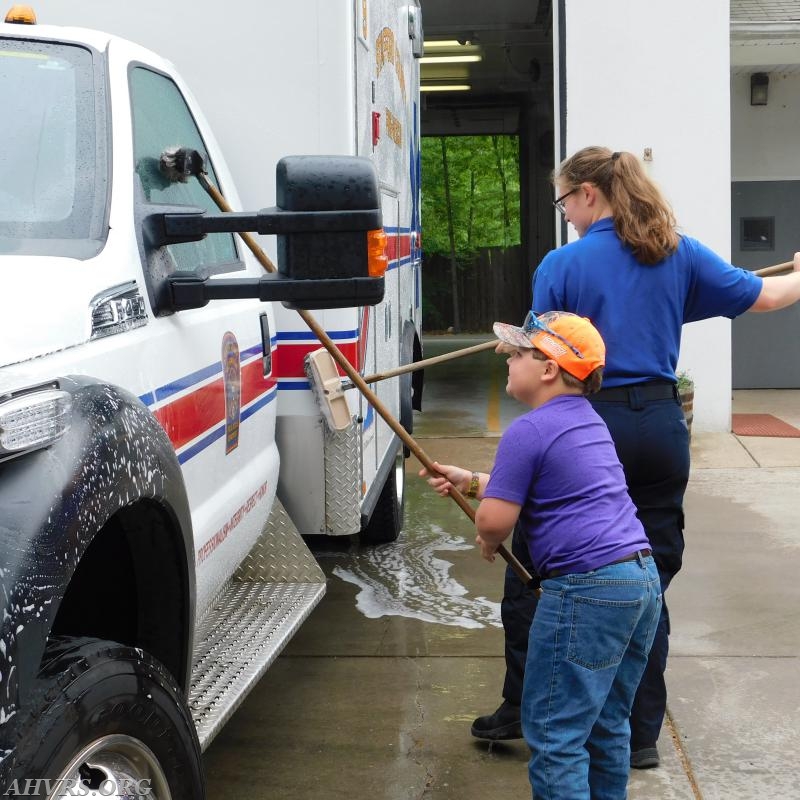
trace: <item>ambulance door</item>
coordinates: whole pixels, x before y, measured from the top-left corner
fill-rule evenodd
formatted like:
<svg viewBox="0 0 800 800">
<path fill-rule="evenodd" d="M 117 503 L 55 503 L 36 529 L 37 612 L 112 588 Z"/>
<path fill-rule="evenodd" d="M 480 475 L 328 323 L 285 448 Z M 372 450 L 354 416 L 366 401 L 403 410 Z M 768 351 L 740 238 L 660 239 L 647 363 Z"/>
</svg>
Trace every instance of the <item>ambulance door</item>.
<svg viewBox="0 0 800 800">
<path fill-rule="evenodd" d="M 372 159 L 378 173 L 382 197 L 383 224 L 388 237 L 389 270 L 386 275 L 386 292 L 384 302 L 372 310 L 370 355 L 374 355 L 376 371 L 383 372 L 399 366 L 401 337 L 400 262 L 402 253 L 400 207 L 402 188 L 408 181 L 409 128 L 405 109 L 409 103 L 409 76 L 404 54 L 408 47 L 408 11 L 395 0 L 363 0 L 356 5 L 355 23 L 357 154 Z M 369 486 L 377 470 L 383 480 L 388 474 L 387 459 L 394 460 L 396 435 L 381 419 L 374 421 L 374 410 L 367 408 L 365 419 L 376 426 L 374 437 L 367 426 L 365 430 L 364 477 Z M 395 419 L 399 418 L 399 378 L 393 378 L 374 384 L 375 391 Z"/>
<path fill-rule="evenodd" d="M 270 331 L 275 330 L 268 304 L 246 301 L 213 301 L 208 306 L 155 317 L 148 327 L 152 334 L 139 356 L 141 369 L 146 369 L 151 389 L 143 399 L 169 435 L 181 464 L 193 514 L 198 595 L 200 608 L 250 548 L 268 515 L 276 487 L 279 462 L 274 439 L 275 411 L 275 384 L 270 372 Z M 195 149 L 202 155 L 210 182 L 218 186 L 227 170 L 209 135 L 203 136 L 204 121 L 175 77 L 135 64 L 129 71 L 137 216 L 143 217 L 153 205 L 190 206 L 219 211 L 195 177 L 184 182 L 167 182 L 158 166 L 162 152 L 177 145 Z M 243 276 L 248 269 L 234 235 L 213 233 L 198 241 L 143 252 L 151 275 L 157 258 L 167 273 Z"/>
</svg>

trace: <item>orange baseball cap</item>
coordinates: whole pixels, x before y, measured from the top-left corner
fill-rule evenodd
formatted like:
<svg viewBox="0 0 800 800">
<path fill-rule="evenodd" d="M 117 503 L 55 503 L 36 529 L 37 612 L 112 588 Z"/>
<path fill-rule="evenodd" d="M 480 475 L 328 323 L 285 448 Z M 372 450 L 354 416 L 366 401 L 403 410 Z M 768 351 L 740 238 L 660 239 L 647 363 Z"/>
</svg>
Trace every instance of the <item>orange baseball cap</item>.
<svg viewBox="0 0 800 800">
<path fill-rule="evenodd" d="M 562 369 L 582 381 L 598 368 L 605 365 L 605 347 L 602 337 L 589 319 L 572 313 L 555 311 L 537 315 L 529 313 L 522 327 L 500 322 L 494 322 L 493 330 L 498 339 L 519 348 L 538 349 L 557 362 Z"/>
</svg>

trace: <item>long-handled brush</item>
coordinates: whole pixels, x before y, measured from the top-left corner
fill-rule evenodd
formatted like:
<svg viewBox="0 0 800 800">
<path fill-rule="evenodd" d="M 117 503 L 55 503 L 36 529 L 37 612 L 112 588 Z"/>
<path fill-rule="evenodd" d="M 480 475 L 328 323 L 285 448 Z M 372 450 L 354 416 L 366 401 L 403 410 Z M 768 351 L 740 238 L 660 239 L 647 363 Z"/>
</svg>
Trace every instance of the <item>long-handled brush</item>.
<svg viewBox="0 0 800 800">
<path fill-rule="evenodd" d="M 308 311 L 298 310 L 299 315 L 336 363 L 358 389 L 368 402 L 431 474 L 439 474 L 432 461 L 412 437 L 392 415 L 330 338 L 324 329 Z M 223 213 L 232 211 L 224 197 L 209 180 L 200 153 L 184 148 L 176 148 L 162 154 L 160 161 L 162 171 L 170 180 L 185 181 L 189 175 L 194 176 Z M 310 384 L 323 409 L 327 409 L 334 381 L 329 369 L 315 372 L 313 366 L 309 370 Z M 276 272 L 277 268 L 250 234 L 244 233 L 241 238 L 267 272 Z M 534 580 L 524 567 L 502 544 L 496 551 L 511 567 L 526 585 Z M 449 494 L 474 523 L 475 511 L 465 497 L 455 487 Z M 337 410 L 329 410 L 330 419 L 343 419 L 340 401 Z M 341 394 L 341 381 L 337 376 L 335 390 L 337 394 Z"/>
<path fill-rule="evenodd" d="M 754 271 L 754 274 L 761 277 L 766 277 L 783 273 L 793 269 L 793 262 L 790 261 L 779 264 L 758 269 Z"/>
<path fill-rule="evenodd" d="M 469 347 L 449 352 L 427 359 L 422 360 L 396 368 L 364 377 L 364 382 L 368 384 L 374 383 L 404 374 L 422 369 L 452 360 L 496 348 L 497 340 L 490 340 Z M 794 269 L 791 261 L 754 270 L 755 275 L 762 277 L 777 275 Z M 348 385 L 342 388 L 350 388 Z"/>
<path fill-rule="evenodd" d="M 338 427 L 334 421 L 337 416 L 341 419 L 341 413 L 332 408 L 326 413 L 324 409 L 331 402 L 338 404 L 338 394 L 332 395 L 325 389 L 334 383 L 331 370 L 335 371 L 331 364 L 328 354 L 345 373 L 366 399 L 431 475 L 440 475 L 431 459 L 367 385 L 364 380 L 335 346 L 329 348 L 321 338 L 325 350 L 318 350 L 306 356 L 306 371 L 311 386 L 317 396 L 327 420 L 332 427 Z M 497 552 L 511 567 L 522 581 L 527 585 L 534 580 L 525 567 L 501 544 Z M 449 495 L 473 523 L 475 520 L 475 510 L 461 492 L 452 486 Z M 341 385 L 341 381 L 334 391 L 339 392 Z"/>
<path fill-rule="evenodd" d="M 462 349 L 445 353 L 431 358 L 418 361 L 379 373 L 374 374 L 364 377 L 364 382 L 369 384 L 411 372 L 459 358 L 493 349 L 497 346 L 497 340 L 495 339 Z"/>
</svg>

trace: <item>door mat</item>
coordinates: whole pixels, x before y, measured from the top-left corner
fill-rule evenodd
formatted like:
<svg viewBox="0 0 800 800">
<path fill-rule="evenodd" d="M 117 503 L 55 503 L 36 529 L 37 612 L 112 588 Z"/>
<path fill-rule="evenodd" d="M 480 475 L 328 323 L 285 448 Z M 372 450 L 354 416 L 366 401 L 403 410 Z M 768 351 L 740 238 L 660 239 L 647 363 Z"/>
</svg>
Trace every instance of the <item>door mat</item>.
<svg viewBox="0 0 800 800">
<path fill-rule="evenodd" d="M 800 438 L 800 429 L 793 426 L 770 414 L 740 413 L 732 415 L 732 432 L 737 435 L 746 436 Z"/>
</svg>

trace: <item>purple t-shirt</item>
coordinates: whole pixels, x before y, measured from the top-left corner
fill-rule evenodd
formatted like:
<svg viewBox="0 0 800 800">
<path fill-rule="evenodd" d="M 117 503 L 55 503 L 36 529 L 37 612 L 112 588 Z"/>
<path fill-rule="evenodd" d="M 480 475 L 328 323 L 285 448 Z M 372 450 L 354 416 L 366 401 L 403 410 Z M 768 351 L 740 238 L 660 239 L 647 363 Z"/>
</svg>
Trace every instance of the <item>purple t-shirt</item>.
<svg viewBox="0 0 800 800">
<path fill-rule="evenodd" d="M 650 545 L 627 490 L 624 474 L 606 425 L 583 396 L 561 395 L 516 419 L 503 434 L 484 496 L 508 501 L 522 506 L 520 518 L 533 564 L 542 575 L 552 571 L 584 572 L 604 566 Z"/>
</svg>

